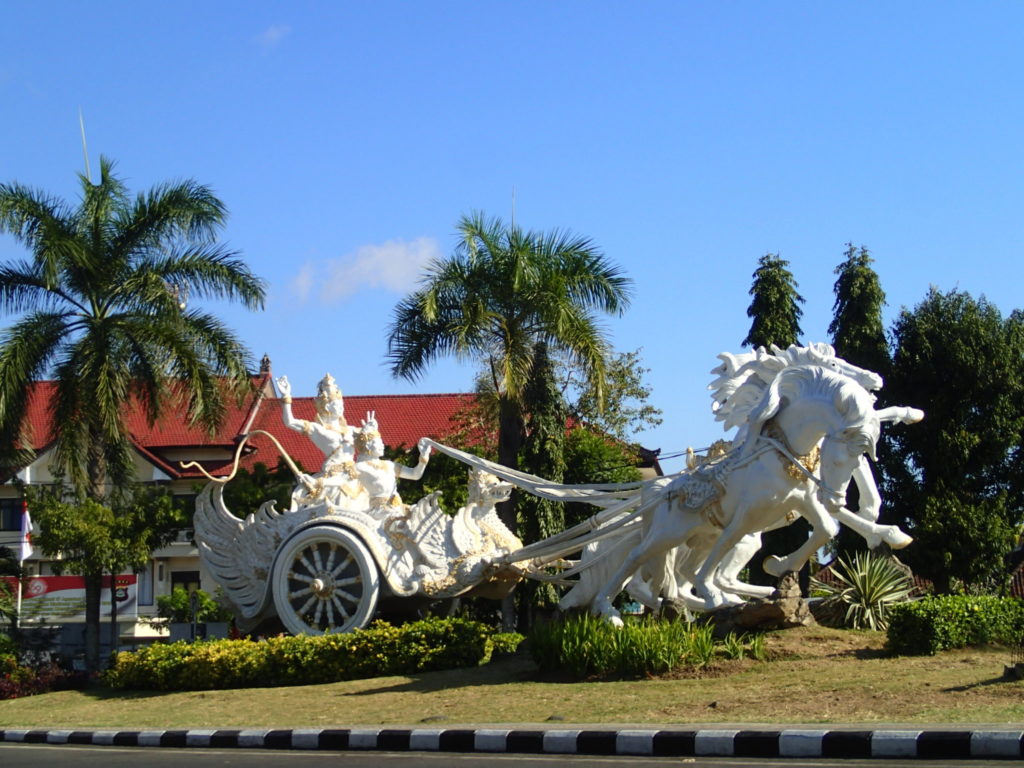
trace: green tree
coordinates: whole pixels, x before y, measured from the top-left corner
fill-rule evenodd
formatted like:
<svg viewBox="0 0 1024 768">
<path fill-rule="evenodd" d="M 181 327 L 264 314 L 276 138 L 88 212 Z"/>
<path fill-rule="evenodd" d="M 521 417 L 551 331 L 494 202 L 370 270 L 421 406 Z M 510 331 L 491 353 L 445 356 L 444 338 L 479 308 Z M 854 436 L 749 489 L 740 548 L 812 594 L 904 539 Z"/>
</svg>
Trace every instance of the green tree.
<svg viewBox="0 0 1024 768">
<path fill-rule="evenodd" d="M 876 372 L 884 377 L 888 374 L 891 363 L 891 357 L 882 319 L 882 310 L 886 303 L 885 295 L 878 275 L 871 267 L 873 261 L 868 250 L 862 245 L 859 250 L 848 242 L 844 261 L 836 267 L 835 273 L 838 277 L 834 285 L 835 300 L 832 319 L 828 332 L 838 355 L 851 363 Z"/>
<path fill-rule="evenodd" d="M 557 231 L 546 233 L 528 231 L 478 213 L 461 218 L 458 227 L 460 241 L 453 256 L 432 262 L 422 279 L 422 287 L 398 303 L 389 331 L 388 354 L 393 375 L 417 380 L 434 360 L 446 356 L 482 361 L 486 368 L 498 403 L 498 462 L 516 468 L 525 433 L 526 393 L 537 342 L 546 342 L 553 354 L 564 354 L 592 380 L 599 395 L 603 397 L 608 344 L 595 313 L 621 314 L 629 303 L 631 281 L 606 260 L 590 240 Z M 514 509 L 505 504 L 501 512 L 504 523 L 516 530 Z"/>
<path fill-rule="evenodd" d="M 638 457 L 627 444 L 586 428 L 577 426 L 568 433 L 565 446 L 565 457 L 566 469 L 563 481 L 570 484 L 603 484 L 636 482 L 642 478 L 638 466 Z M 580 502 L 564 503 L 565 527 L 571 527 L 584 521 L 598 511 L 593 505 Z"/>
<path fill-rule="evenodd" d="M 570 406 L 570 411 L 574 417 L 590 426 L 624 442 L 639 432 L 660 425 L 662 411 L 649 403 L 651 389 L 644 381 L 644 376 L 650 371 L 642 365 L 641 350 L 610 355 L 606 365 L 606 378 L 602 394 L 598 392 L 593 385 L 584 386 Z M 572 372 L 570 371 L 567 384 L 571 390 Z M 599 395 L 603 394 L 603 403 Z"/>
<path fill-rule="evenodd" d="M 33 542 L 50 558 L 53 571 L 59 575 L 66 572 L 82 574 L 88 589 L 94 590 L 98 598 L 104 574 L 116 575 L 127 570 L 138 571 L 147 564 L 152 550 L 163 546 L 173 539 L 177 531 L 188 524 L 190 517 L 166 489 L 150 488 L 136 484 L 130 493 L 119 494 L 108 503 L 103 503 L 82 492 L 70 494 L 61 486 L 26 486 L 23 491 L 32 511 L 34 527 Z M 94 650 L 98 654 L 98 599 L 95 648 L 90 649 L 93 639 L 87 636 L 87 658 Z M 91 668 L 95 668 L 98 659 L 88 658 Z"/>
<path fill-rule="evenodd" d="M 802 313 L 800 306 L 804 301 L 797 291 L 798 284 L 788 269 L 789 262 L 780 258 L 777 254 L 768 253 L 760 257 L 757 268 L 753 274 L 753 283 L 749 293 L 753 297 L 746 314 L 752 319 L 752 325 L 746 337 L 741 343 L 745 346 L 759 347 L 774 344 L 783 348 L 798 343 L 802 331 L 799 324 Z"/>
<path fill-rule="evenodd" d="M 232 513 L 241 518 L 254 513 L 267 501 L 274 500 L 279 511 L 290 508 L 292 491 L 295 483 L 294 476 L 282 457 L 281 457 L 272 471 L 264 462 L 256 462 L 251 471 L 241 467 L 232 481 L 224 486 L 223 495 L 225 504 Z M 202 488 L 197 486 L 197 492 Z"/>
<path fill-rule="evenodd" d="M 106 158 L 102 158 L 98 184 L 81 175 L 81 200 L 76 207 L 18 183 L 0 184 L 0 229 L 28 247 L 30 258 L 0 267 L 0 313 L 21 315 L 0 336 L 0 446 L 29 445 L 22 432 L 31 382 L 49 376 L 54 380 L 51 404 L 53 462 L 77 490 L 98 503 L 133 480 L 132 452 L 125 422 L 126 406 L 133 401 L 154 424 L 168 407 L 183 404 L 190 420 L 214 430 L 224 416 L 227 397 L 250 385 L 246 365 L 249 355 L 235 335 L 212 315 L 187 306 L 190 297 L 238 300 L 251 309 L 262 308 L 265 288 L 237 255 L 214 240 L 226 217 L 225 207 L 208 188 L 191 181 L 162 184 L 132 198 Z M 87 573 L 87 654 L 94 667 L 98 660 L 99 582 Z M 6 466 L 19 466 L 27 457 L 7 457 Z"/>
<path fill-rule="evenodd" d="M 915 544 L 906 550 L 906 561 L 916 572 L 932 580 L 939 592 L 949 592 L 958 582 L 970 589 L 986 589 L 1003 579 L 1002 558 L 1011 549 L 1024 512 L 1024 480 L 1021 476 L 1021 447 L 1024 434 L 1024 377 L 1020 368 L 1024 355 L 1024 318 L 1016 312 L 1007 319 L 989 302 L 956 290 L 944 294 L 933 287 L 923 301 L 912 310 L 903 309 L 893 327 L 894 352 L 892 373 L 886 387 L 890 401 L 905 403 L 925 410 L 924 421 L 910 426 L 892 425 L 882 437 L 889 446 L 885 470 L 883 519 L 902 525 L 915 537 Z"/>
<path fill-rule="evenodd" d="M 533 371 L 524 392 L 525 399 L 529 404 L 527 435 L 523 446 L 521 466 L 527 472 L 557 483 L 562 482 L 565 471 L 566 411 L 561 393 L 556 385 L 554 371 L 544 342 L 537 343 L 533 358 Z M 559 502 L 523 493 L 517 500 L 517 513 L 520 535 L 524 543 L 532 543 L 552 536 L 565 528 L 564 506 Z M 542 582 L 530 581 L 519 590 L 520 616 L 519 627 L 522 632 L 531 626 L 536 611 L 554 610 L 558 601 L 558 594 L 552 585 Z"/>
<path fill-rule="evenodd" d="M 751 329 L 741 344 L 756 347 L 775 345 L 784 348 L 797 343 L 802 332 L 799 323 L 802 311 L 799 305 L 805 301 L 796 290 L 798 285 L 788 267 L 789 262 L 770 252 L 760 258 L 758 267 L 753 274 L 753 283 L 749 293 L 753 297 L 746 314 L 752 319 Z M 774 580 L 759 566 L 768 555 L 785 555 L 795 550 L 805 542 L 810 532 L 810 526 L 802 518 L 791 525 L 765 533 L 762 537 L 762 547 L 751 561 L 749 579 L 754 584 L 769 584 Z M 805 591 L 809 580 L 809 570 L 805 567 L 801 574 L 801 583 Z"/>
<path fill-rule="evenodd" d="M 844 261 L 836 267 L 835 273 L 838 277 L 834 285 L 835 300 L 832 319 L 828 331 L 838 355 L 851 363 L 876 372 L 887 378 L 891 367 L 891 358 L 883 324 L 882 309 L 886 302 L 880 279 L 871 266 L 873 261 L 866 247 L 855 248 L 852 243 L 848 243 Z M 838 554 L 847 554 L 867 548 L 863 538 L 843 527 L 833 543 Z M 858 510 L 860 496 L 856 485 L 851 483 L 847 495 L 847 508 Z M 887 447 L 883 444 L 878 447 L 883 455 Z"/>
</svg>

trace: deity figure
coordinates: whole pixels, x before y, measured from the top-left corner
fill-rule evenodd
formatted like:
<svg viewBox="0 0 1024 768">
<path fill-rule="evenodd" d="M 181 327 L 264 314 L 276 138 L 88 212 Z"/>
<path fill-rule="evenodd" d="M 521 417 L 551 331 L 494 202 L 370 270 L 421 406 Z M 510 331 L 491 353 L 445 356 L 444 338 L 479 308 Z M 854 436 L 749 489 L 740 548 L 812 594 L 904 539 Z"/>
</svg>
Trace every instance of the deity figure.
<svg viewBox="0 0 1024 768">
<path fill-rule="evenodd" d="M 318 384 L 317 394 L 314 400 L 318 421 L 312 422 L 295 418 L 291 406 L 292 400 L 290 383 L 286 376 L 279 377 L 276 382 L 281 393 L 283 422 L 289 428 L 307 435 L 326 457 L 321 469 L 316 475 L 300 475 L 300 484 L 293 493 L 293 502 L 298 505 L 313 502 L 326 495 L 329 500 L 339 503 L 342 496 L 355 497 L 359 490 L 355 469 L 355 430 L 345 422 L 343 395 L 329 372 Z"/>
<path fill-rule="evenodd" d="M 374 412 L 370 411 L 354 439 L 356 452 L 355 472 L 361 489 L 368 494 L 371 514 L 380 517 L 403 510 L 403 504 L 397 490 L 397 479 L 421 480 L 428 463 L 431 449 L 422 439 L 418 446 L 420 454 L 416 467 L 410 467 L 391 461 L 383 459 L 384 447 Z"/>
</svg>

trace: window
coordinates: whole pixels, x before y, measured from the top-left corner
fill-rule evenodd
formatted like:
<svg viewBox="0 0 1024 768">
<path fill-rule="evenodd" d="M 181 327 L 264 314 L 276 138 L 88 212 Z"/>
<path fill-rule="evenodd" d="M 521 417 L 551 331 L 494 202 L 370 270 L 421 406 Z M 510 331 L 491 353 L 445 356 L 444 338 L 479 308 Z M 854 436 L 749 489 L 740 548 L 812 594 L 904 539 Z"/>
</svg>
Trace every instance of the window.
<svg viewBox="0 0 1024 768">
<path fill-rule="evenodd" d="M 4 498 L 0 500 L 0 530 L 9 531 L 20 531 L 23 506 L 23 500 L 20 498 Z"/>
<path fill-rule="evenodd" d="M 155 564 L 151 561 L 137 574 L 138 580 L 137 585 L 138 593 L 137 591 L 139 605 L 154 605 L 154 588 L 153 571 Z"/>
<path fill-rule="evenodd" d="M 172 591 L 180 587 L 189 592 L 200 589 L 200 571 L 171 571 L 171 583 Z"/>
</svg>

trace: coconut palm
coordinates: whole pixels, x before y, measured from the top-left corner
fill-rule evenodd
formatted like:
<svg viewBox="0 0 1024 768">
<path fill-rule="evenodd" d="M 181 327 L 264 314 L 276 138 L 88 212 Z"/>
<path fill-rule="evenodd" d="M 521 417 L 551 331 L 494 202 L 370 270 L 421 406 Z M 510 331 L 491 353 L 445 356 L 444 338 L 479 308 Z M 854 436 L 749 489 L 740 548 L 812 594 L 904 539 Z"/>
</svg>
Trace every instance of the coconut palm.
<svg viewBox="0 0 1024 768">
<path fill-rule="evenodd" d="M 422 287 L 401 301 L 395 309 L 389 335 L 388 355 L 393 375 L 417 380 L 434 360 L 449 355 L 483 362 L 498 400 L 499 424 L 498 462 L 515 468 L 524 433 L 524 396 L 538 344 L 546 343 L 552 351 L 567 356 L 602 392 L 608 345 L 596 313 L 621 314 L 629 303 L 632 282 L 610 264 L 589 239 L 558 231 L 544 233 L 529 231 L 477 213 L 462 217 L 458 225 L 460 240 L 453 256 L 431 262 L 421 280 Z M 515 529 L 510 509 L 502 517 Z"/>
<path fill-rule="evenodd" d="M 213 316 L 188 306 L 189 297 L 236 300 L 253 309 L 263 308 L 264 286 L 236 254 L 214 240 L 226 217 L 225 207 L 207 187 L 190 180 L 160 185 L 132 198 L 106 158 L 102 158 L 98 184 L 81 175 L 81 202 L 76 206 L 17 183 L 0 184 L 0 228 L 28 248 L 28 259 L 0 266 L 0 313 L 17 315 L 14 323 L 0 334 L 0 446 L 29 445 L 22 430 L 31 381 L 52 377 L 53 458 L 58 468 L 78 491 L 101 501 L 110 490 L 125 489 L 133 478 L 132 453 L 124 419 L 127 403 L 135 401 L 152 424 L 168 406 L 182 404 L 192 421 L 214 430 L 225 413 L 226 397 L 248 385 L 247 352 L 237 337 Z M 98 575 L 87 574 L 87 583 L 96 579 L 95 609 L 98 628 Z"/>
</svg>

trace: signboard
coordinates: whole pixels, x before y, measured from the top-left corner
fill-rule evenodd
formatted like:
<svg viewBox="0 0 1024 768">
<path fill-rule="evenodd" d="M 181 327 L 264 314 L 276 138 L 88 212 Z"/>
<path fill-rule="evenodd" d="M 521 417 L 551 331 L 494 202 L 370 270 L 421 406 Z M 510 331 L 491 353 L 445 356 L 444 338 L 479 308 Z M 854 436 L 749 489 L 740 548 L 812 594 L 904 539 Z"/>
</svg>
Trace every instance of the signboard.
<svg viewBox="0 0 1024 768">
<path fill-rule="evenodd" d="M 28 578 L 23 584 L 22 602 L 20 620 L 24 622 L 68 623 L 85 622 L 85 579 L 80 576 L 39 576 Z M 116 586 L 115 590 L 118 618 L 133 619 L 138 616 L 137 593 L 137 576 L 133 574 L 116 575 Z M 100 609 L 102 618 L 111 618 L 111 575 L 103 576 Z M 15 596 L 17 591 L 17 580 L 6 576 L 6 580 Z"/>
</svg>

